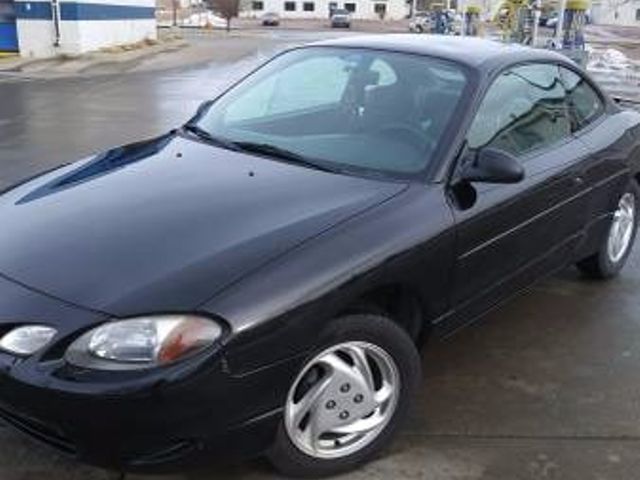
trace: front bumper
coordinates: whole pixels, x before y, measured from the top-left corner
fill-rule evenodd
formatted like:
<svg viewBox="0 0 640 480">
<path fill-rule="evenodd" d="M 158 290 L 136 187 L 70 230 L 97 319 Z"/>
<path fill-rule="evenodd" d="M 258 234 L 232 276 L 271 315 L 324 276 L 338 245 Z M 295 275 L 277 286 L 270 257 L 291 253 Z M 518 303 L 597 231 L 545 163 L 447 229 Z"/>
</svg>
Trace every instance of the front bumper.
<svg viewBox="0 0 640 480">
<path fill-rule="evenodd" d="M 105 320 L 103 316 L 61 302 L 9 281 L 0 275 L 0 334 L 12 327 L 17 319 L 57 326 L 59 335 L 50 347 L 32 357 L 21 359 L 0 351 L 0 420 L 67 455 L 98 466 L 125 471 L 171 471 L 187 465 L 206 463 L 222 454 L 225 458 L 257 455 L 269 446 L 278 426 L 289 383 L 294 376 L 299 363 L 294 359 L 236 375 L 228 369 L 222 346 L 168 367 L 132 372 L 99 372 L 71 366 L 64 361 L 64 352 L 72 336 Z"/>
<path fill-rule="evenodd" d="M 287 362 L 238 378 L 224 371 L 224 362 L 219 361 L 203 370 L 180 378 L 162 378 L 156 374 L 151 382 L 144 378 L 133 379 L 109 378 L 104 373 L 88 372 L 66 366 L 57 366 L 53 371 L 46 368 L 37 375 L 48 378 L 48 385 L 34 385 L 9 373 L 15 360 L 0 353 L 0 418 L 13 427 L 69 456 L 94 465 L 118 470 L 171 471 L 187 465 L 200 464 L 220 456 L 240 458 L 259 454 L 271 444 L 281 417 L 280 409 L 286 396 L 287 380 L 294 372 Z"/>
</svg>

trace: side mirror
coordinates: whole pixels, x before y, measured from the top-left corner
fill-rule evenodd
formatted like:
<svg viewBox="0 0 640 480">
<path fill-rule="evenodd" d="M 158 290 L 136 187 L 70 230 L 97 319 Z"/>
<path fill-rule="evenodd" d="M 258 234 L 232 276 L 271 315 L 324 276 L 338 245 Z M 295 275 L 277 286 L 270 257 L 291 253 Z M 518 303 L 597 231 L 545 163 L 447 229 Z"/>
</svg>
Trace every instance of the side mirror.
<svg viewBox="0 0 640 480">
<path fill-rule="evenodd" d="M 489 148 L 486 148 L 479 151 L 474 160 L 463 167 L 461 174 L 461 179 L 471 182 L 506 184 L 519 183 L 524 177 L 524 169 L 518 160 L 508 153 L 501 150 Z"/>
</svg>

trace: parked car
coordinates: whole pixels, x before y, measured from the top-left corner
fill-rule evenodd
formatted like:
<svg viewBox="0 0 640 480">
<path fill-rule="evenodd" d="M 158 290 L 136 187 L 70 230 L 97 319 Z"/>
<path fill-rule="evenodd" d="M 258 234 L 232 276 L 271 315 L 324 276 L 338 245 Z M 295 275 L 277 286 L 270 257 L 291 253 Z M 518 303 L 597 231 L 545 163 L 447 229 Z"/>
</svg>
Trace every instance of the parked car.
<svg viewBox="0 0 640 480">
<path fill-rule="evenodd" d="M 274 12 L 266 12 L 262 17 L 262 25 L 265 26 L 279 26 L 280 24 L 280 17 L 278 13 Z"/>
<path fill-rule="evenodd" d="M 559 19 L 558 12 L 552 12 L 545 21 L 543 26 L 554 29 L 557 27 L 558 21 Z"/>
<path fill-rule="evenodd" d="M 351 13 L 344 9 L 336 9 L 332 11 L 330 19 L 332 28 L 351 28 Z"/>
<path fill-rule="evenodd" d="M 546 26 L 546 24 L 552 12 L 547 11 L 543 11 L 540 14 L 539 18 L 538 16 L 538 25 L 541 26 Z"/>
<path fill-rule="evenodd" d="M 409 27 L 409 31 L 416 33 L 428 33 L 432 31 L 433 27 L 433 20 L 430 12 L 417 12 L 415 16 L 410 20 Z"/>
<path fill-rule="evenodd" d="M 620 109 L 580 68 L 559 53 L 446 35 L 425 40 L 408 34 L 344 38 L 296 48 L 279 55 L 217 98 L 203 104 L 187 124 L 160 137 L 114 149 L 39 176 L 0 194 L 0 416 L 6 423 L 80 460 L 118 470 L 174 470 L 203 462 L 266 453 L 275 466 L 287 475 L 321 476 L 352 469 L 377 455 L 393 439 L 406 415 L 421 377 L 418 352 L 426 337 L 448 335 L 545 276 L 575 263 L 587 277 L 613 278 L 626 264 L 637 232 L 640 191 L 640 114 Z"/>
</svg>

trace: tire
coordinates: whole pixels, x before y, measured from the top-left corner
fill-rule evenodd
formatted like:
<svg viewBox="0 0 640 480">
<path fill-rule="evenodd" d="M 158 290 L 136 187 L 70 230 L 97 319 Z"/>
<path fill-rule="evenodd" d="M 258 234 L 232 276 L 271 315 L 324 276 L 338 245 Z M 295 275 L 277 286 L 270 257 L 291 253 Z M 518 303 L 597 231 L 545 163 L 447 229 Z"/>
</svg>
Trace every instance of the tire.
<svg viewBox="0 0 640 480">
<path fill-rule="evenodd" d="M 585 276 L 596 279 L 608 279 L 617 275 L 625 265 L 631 252 L 637 234 L 638 224 L 638 215 L 640 211 L 640 188 L 636 182 L 632 180 L 618 199 L 617 208 L 606 236 L 602 241 L 599 250 L 594 254 L 578 262 L 577 267 Z M 633 207 L 629 228 L 628 238 L 620 243 L 621 247 L 617 249 L 611 246 L 616 232 L 622 231 L 615 228 L 621 228 L 618 219 L 629 215 L 629 204 Z"/>
<path fill-rule="evenodd" d="M 300 477 L 322 477 L 334 475 L 351 470 L 373 458 L 390 443 L 407 413 L 421 378 L 421 362 L 416 346 L 404 330 L 385 316 L 363 314 L 345 316 L 332 321 L 321 336 L 317 346 L 304 362 L 297 377 L 292 381 L 283 416 L 274 444 L 267 455 L 276 469 L 287 476 Z M 374 424 L 379 426 L 355 437 L 335 430 Z M 371 383 L 359 382 L 368 375 L 344 377 L 344 372 L 361 372 L 362 358 L 366 358 L 365 362 Z M 329 425 L 333 430 L 322 430 L 318 442 L 308 441 L 307 433 Z M 306 399 L 314 399 L 312 408 L 305 411 Z M 375 389 L 360 388 L 374 383 Z M 366 352 L 365 357 L 359 356 L 359 350 Z M 389 398 L 378 404 L 376 399 Z M 375 397 L 371 395 L 379 387 Z"/>
</svg>

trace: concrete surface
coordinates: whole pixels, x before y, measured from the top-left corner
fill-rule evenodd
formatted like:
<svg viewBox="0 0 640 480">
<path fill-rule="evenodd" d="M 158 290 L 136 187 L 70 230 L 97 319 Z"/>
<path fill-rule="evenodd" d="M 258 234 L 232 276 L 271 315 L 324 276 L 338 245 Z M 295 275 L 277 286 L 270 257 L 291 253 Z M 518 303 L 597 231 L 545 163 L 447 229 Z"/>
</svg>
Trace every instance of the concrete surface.
<svg viewBox="0 0 640 480">
<path fill-rule="evenodd" d="M 640 292 L 640 247 L 620 277 L 608 283 L 587 282 L 572 269 L 544 282 L 449 340 L 428 344 L 424 357 L 424 382 L 408 425 L 386 455 L 344 479 L 505 480 L 635 480 L 640 478 Z M 249 58 L 230 64 L 217 63 L 184 70 L 63 80 L 0 83 L 0 189 L 37 172 L 110 146 L 161 133 L 187 118 L 201 100 L 209 98 L 265 56 L 286 45 L 309 40 L 311 34 L 283 33 L 272 46 Z M 0 480 L 32 480 L 46 478 L 58 480 L 115 480 L 116 475 L 69 461 L 0 426 Z M 238 479 L 261 480 L 278 478 L 262 460 L 239 465 L 219 465 L 206 471 L 168 477 L 172 480 Z M 149 480 L 154 477 L 130 476 L 129 480 Z"/>
<path fill-rule="evenodd" d="M 237 34 L 226 35 L 220 33 L 204 31 L 192 41 L 185 40 L 179 32 L 164 32 L 159 41 L 147 41 L 134 44 L 120 46 L 75 56 L 60 56 L 43 59 L 28 59 L 13 57 L 0 58 L 0 80 L 48 79 L 78 76 L 92 76 L 98 74 L 117 74 L 164 70 L 168 68 L 186 67 L 213 61 L 228 61 L 253 53 L 263 40 L 246 34 L 240 41 Z"/>
</svg>

